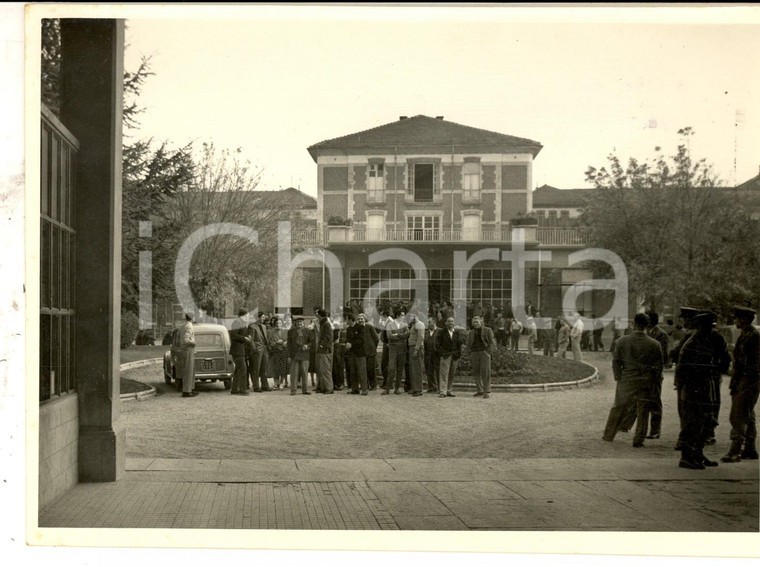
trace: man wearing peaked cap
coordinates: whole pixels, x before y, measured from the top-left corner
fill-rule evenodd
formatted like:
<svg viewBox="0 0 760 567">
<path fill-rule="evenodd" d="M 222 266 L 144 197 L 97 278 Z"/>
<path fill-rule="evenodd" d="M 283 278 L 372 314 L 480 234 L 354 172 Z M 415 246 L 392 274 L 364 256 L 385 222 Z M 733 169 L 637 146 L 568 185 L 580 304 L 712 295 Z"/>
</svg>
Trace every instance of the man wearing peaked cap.
<svg viewBox="0 0 760 567">
<path fill-rule="evenodd" d="M 680 341 L 674 346 L 670 353 L 671 360 L 676 364 L 676 370 L 678 365 L 681 350 L 688 340 L 694 333 L 694 325 L 693 320 L 695 315 L 699 313 L 698 309 L 684 306 L 680 308 L 680 313 L 679 315 L 683 322 L 684 335 Z M 674 388 L 677 392 L 677 409 L 682 433 L 683 429 L 683 406 L 680 392 L 679 373 L 675 371 Z M 682 438 L 680 434 L 674 450 L 682 450 Z"/>
<path fill-rule="evenodd" d="M 734 363 L 732 376 L 729 388 L 732 398 L 730 417 L 731 427 L 731 443 L 728 454 L 721 458 L 721 461 L 730 463 L 737 462 L 743 459 L 754 460 L 758 458 L 756 443 L 757 432 L 754 408 L 757 402 L 760 389 L 760 334 L 752 325 L 756 312 L 746 307 L 734 307 L 735 325 L 741 332 L 734 349 Z"/>
<path fill-rule="evenodd" d="M 704 320 L 705 325 L 709 325 L 711 330 L 710 337 L 710 343 L 713 356 L 713 372 L 712 376 L 714 396 L 714 402 L 711 411 L 712 418 L 707 427 L 705 434 L 705 445 L 711 445 L 716 443 L 715 434 L 715 428 L 719 423 L 719 414 L 721 401 L 720 390 L 721 390 L 722 374 L 727 374 L 730 366 L 731 361 L 730 356 L 726 342 L 724 338 L 714 327 L 717 321 L 717 316 L 713 311 L 707 310 L 703 310 L 694 318 L 700 321 Z"/>
<path fill-rule="evenodd" d="M 718 370 L 714 350 L 712 324 L 714 320 L 712 313 L 700 312 L 692 320 L 695 331 L 682 347 L 676 372 L 681 413 L 682 430 L 679 439 L 682 454 L 679 466 L 683 468 L 696 469 L 703 469 L 707 466 L 717 466 L 717 463 L 706 458 L 703 452 L 707 435 L 712 424 L 715 401 L 715 375 Z"/>
</svg>

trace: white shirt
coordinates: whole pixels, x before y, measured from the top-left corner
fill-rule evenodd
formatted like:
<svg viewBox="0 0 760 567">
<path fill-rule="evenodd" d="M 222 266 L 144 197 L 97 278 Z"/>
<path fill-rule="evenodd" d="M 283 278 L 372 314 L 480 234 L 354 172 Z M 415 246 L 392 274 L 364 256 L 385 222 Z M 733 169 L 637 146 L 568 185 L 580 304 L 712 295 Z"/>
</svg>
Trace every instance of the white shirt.
<svg viewBox="0 0 760 567">
<path fill-rule="evenodd" d="M 581 336 L 584 329 L 584 325 L 581 318 L 579 316 L 571 329 L 570 336 L 572 338 L 577 338 Z"/>
</svg>

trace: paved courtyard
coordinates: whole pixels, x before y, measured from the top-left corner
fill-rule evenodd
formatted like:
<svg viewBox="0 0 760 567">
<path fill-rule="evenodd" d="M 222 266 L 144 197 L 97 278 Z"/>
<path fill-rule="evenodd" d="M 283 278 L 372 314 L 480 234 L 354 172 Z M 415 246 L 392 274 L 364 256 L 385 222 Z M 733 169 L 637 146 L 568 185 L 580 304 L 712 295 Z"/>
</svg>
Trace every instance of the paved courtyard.
<svg viewBox="0 0 760 567">
<path fill-rule="evenodd" d="M 127 432 L 127 474 L 116 483 L 80 484 L 39 516 L 40 527 L 297 529 L 316 530 L 539 530 L 566 531 L 758 532 L 758 462 L 745 462 L 699 471 L 677 468 L 678 453 L 673 450 L 678 431 L 673 390 L 664 387 L 665 416 L 662 439 L 647 441 L 645 449 L 632 448 L 630 434 L 622 434 L 611 444 L 600 439 L 614 391 L 614 381 L 606 377 L 592 388 L 529 394 L 497 393 L 488 400 L 474 399 L 469 392 L 459 391 L 456 398 L 394 396 L 298 395 L 281 392 L 238 397 L 210 384 L 199 397 L 185 400 L 152 375 L 147 379 L 160 390 L 156 398 L 122 404 Z M 715 459 L 727 450 L 729 399 L 724 395 L 718 444 L 705 450 Z M 587 355 L 604 376 L 609 374 L 609 353 Z"/>
</svg>

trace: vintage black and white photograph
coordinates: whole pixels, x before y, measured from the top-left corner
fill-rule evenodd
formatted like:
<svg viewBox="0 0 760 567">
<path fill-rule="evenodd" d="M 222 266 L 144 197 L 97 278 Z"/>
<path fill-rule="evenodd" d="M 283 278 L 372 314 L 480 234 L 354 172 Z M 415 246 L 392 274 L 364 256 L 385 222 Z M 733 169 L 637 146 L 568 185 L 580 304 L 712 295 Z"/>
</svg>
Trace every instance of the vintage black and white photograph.
<svg viewBox="0 0 760 567">
<path fill-rule="evenodd" d="M 76 546 L 104 527 L 113 539 L 140 529 L 142 545 L 319 549 L 597 553 L 754 556 L 760 527 L 756 409 L 760 384 L 760 86 L 754 62 L 760 50 L 760 9 L 652 8 L 397 6 L 92 6 L 50 5 L 26 6 L 26 217 L 27 412 L 32 416 L 34 475 L 27 472 L 30 532 L 42 546 L 62 537 Z M 641 546 L 649 533 L 668 547 Z"/>
</svg>

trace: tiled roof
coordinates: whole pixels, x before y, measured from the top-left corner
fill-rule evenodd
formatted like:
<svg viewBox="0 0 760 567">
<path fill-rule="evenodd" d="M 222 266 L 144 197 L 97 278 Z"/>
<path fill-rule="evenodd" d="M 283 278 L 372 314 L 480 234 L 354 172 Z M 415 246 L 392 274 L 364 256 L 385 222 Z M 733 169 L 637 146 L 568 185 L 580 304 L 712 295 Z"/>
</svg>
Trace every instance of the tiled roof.
<svg viewBox="0 0 760 567">
<path fill-rule="evenodd" d="M 316 199 L 295 188 L 291 187 L 283 190 L 269 191 L 258 190 L 238 192 L 247 202 L 249 206 L 255 206 L 262 209 L 286 208 L 294 210 L 317 209 L 317 203 Z M 209 197 L 214 201 L 227 199 L 229 195 L 225 192 L 218 192 L 216 193 L 210 193 Z"/>
<path fill-rule="evenodd" d="M 760 190 L 760 175 L 758 175 L 742 183 L 735 188 L 738 190 L 743 191 L 747 191 Z"/>
<path fill-rule="evenodd" d="M 497 146 L 529 152 L 535 157 L 543 146 L 535 141 L 463 125 L 441 119 L 421 115 L 417 115 L 363 131 L 320 142 L 309 147 L 308 150 L 315 162 L 321 150 L 339 150 L 379 147 L 396 147 L 403 148 L 433 146 Z"/>
<path fill-rule="evenodd" d="M 587 199 L 595 193 L 596 189 L 591 188 L 567 189 L 559 189 L 548 185 L 544 185 L 533 190 L 533 208 L 580 208 L 586 205 Z"/>
<path fill-rule="evenodd" d="M 252 192 L 252 197 L 257 199 L 260 207 L 270 203 L 285 204 L 289 207 L 295 209 L 317 209 L 317 202 L 315 198 L 293 187 L 276 191 L 256 191 Z"/>
</svg>

